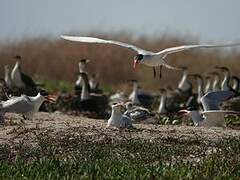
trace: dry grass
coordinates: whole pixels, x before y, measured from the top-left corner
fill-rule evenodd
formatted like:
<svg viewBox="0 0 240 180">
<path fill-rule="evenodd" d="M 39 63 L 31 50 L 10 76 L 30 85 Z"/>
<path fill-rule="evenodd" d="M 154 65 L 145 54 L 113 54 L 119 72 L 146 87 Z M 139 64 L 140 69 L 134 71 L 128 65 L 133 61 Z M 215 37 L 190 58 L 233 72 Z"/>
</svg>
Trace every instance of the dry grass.
<svg viewBox="0 0 240 180">
<path fill-rule="evenodd" d="M 145 88 L 149 89 L 162 87 L 168 84 L 172 84 L 180 79 L 180 72 L 164 69 L 163 73 L 163 77 L 160 81 L 152 78 L 152 69 L 147 67 L 142 66 L 135 70 L 132 69 L 132 61 L 133 52 L 115 46 L 99 45 L 68 42 L 60 39 L 53 39 L 44 37 L 44 38 L 27 39 L 17 42 L 0 42 L 0 54 L 1 62 L 0 62 L 2 69 L 1 74 L 3 77 L 3 65 L 8 64 L 14 65 L 15 61 L 11 58 L 18 53 L 23 56 L 23 68 L 25 72 L 34 76 L 36 80 L 40 79 L 61 80 L 75 82 L 78 70 L 76 65 L 81 58 L 87 58 L 92 60 L 89 66 L 89 71 L 99 74 L 99 79 L 101 83 L 114 85 L 114 87 L 120 86 L 128 80 L 134 78 L 138 79 Z M 239 59 L 240 54 L 237 48 L 236 48 L 225 51 L 221 49 L 213 50 L 198 50 L 179 53 L 170 57 L 169 58 L 169 63 L 178 66 L 184 65 L 189 67 L 191 72 L 195 72 L 203 74 L 213 70 L 216 65 L 223 65 L 229 67 L 233 74 L 240 75 L 238 58 Z M 109 34 L 90 33 L 86 35 L 91 35 L 103 38 L 112 39 L 135 44 L 143 48 L 156 51 L 169 47 L 185 44 L 191 44 L 198 43 L 197 39 L 183 37 L 181 38 L 164 35 L 156 38 L 146 37 L 134 38 L 129 34 L 123 32 L 121 33 Z"/>
</svg>

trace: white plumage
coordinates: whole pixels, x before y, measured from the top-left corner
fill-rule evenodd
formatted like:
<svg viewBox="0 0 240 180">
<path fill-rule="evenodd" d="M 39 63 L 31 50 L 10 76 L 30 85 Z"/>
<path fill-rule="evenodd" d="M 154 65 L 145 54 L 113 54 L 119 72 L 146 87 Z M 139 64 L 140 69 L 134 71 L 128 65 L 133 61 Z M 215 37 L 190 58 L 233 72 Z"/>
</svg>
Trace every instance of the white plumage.
<svg viewBox="0 0 240 180">
<path fill-rule="evenodd" d="M 181 110 L 180 113 L 183 113 L 191 117 L 195 126 L 215 127 L 226 127 L 224 116 L 227 114 L 240 114 L 240 112 L 232 111 L 228 111 L 220 110 L 220 106 L 219 108 L 220 103 L 229 99 L 234 96 L 234 93 L 230 91 L 215 91 L 217 92 L 212 92 L 208 93 L 201 98 L 201 102 L 203 106 L 203 111 L 194 109 L 195 110 Z"/>
<path fill-rule="evenodd" d="M 132 127 L 132 122 L 130 118 L 122 113 L 124 106 L 123 108 L 123 104 L 120 103 L 112 105 L 112 111 L 111 116 L 108 120 L 107 127 L 111 127 L 124 128 L 128 128 Z"/>
<path fill-rule="evenodd" d="M 121 47 L 130 49 L 134 51 L 138 54 L 134 59 L 134 68 L 138 63 L 144 64 L 148 66 L 154 67 L 159 66 L 164 66 L 170 69 L 175 69 L 179 70 L 179 69 L 169 65 L 165 62 L 165 58 L 169 55 L 175 53 L 192 49 L 203 48 L 213 48 L 222 47 L 239 46 L 240 44 L 234 44 L 214 45 L 203 44 L 201 45 L 186 45 L 175 47 L 168 48 L 158 52 L 155 52 L 144 50 L 134 45 L 129 44 L 117 41 L 100 39 L 100 38 L 89 37 L 85 37 L 71 36 L 63 35 L 60 37 L 66 40 L 80 42 L 89 43 L 110 44 L 116 45 Z"/>
<path fill-rule="evenodd" d="M 0 115 L 2 118 L 3 119 L 5 113 L 13 113 L 22 114 L 26 119 L 31 120 L 32 120 L 35 113 L 38 112 L 39 109 L 41 105 L 45 100 L 53 101 L 55 100 L 51 97 L 47 95 L 45 96 L 41 95 L 41 93 L 39 93 L 35 96 L 32 96 L 22 95 L 19 97 L 13 97 L 6 101 L 1 101 L 0 104 Z M 3 120 L 2 124 L 4 122 Z"/>
</svg>

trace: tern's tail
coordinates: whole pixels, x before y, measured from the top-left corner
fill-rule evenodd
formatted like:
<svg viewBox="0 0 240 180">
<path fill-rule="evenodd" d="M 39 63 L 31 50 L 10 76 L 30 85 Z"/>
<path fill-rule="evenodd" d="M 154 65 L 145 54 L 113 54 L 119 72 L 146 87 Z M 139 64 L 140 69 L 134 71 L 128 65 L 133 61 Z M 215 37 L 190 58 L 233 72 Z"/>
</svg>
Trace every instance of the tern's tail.
<svg viewBox="0 0 240 180">
<path fill-rule="evenodd" d="M 178 70 L 183 70 L 180 68 L 174 67 L 168 64 L 167 64 L 163 59 L 162 62 L 161 62 L 163 66 L 164 66 L 169 69 Z"/>
</svg>

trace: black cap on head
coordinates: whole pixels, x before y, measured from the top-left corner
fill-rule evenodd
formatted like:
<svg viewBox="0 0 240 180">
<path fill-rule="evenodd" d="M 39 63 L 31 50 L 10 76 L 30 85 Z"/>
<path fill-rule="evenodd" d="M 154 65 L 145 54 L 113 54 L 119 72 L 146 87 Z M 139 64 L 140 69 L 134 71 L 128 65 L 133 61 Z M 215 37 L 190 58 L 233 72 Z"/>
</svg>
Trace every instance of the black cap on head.
<svg viewBox="0 0 240 180">
<path fill-rule="evenodd" d="M 15 59 L 21 59 L 21 56 L 19 55 L 14 56 Z"/>
<path fill-rule="evenodd" d="M 137 54 L 134 58 L 134 59 L 139 61 L 143 59 L 143 54 Z"/>
<path fill-rule="evenodd" d="M 42 91 L 41 89 L 39 93 L 43 96 L 48 96 L 49 94 L 46 90 L 42 89 Z"/>
<path fill-rule="evenodd" d="M 81 59 L 80 62 L 85 63 L 87 63 L 91 60 L 87 59 Z"/>
</svg>

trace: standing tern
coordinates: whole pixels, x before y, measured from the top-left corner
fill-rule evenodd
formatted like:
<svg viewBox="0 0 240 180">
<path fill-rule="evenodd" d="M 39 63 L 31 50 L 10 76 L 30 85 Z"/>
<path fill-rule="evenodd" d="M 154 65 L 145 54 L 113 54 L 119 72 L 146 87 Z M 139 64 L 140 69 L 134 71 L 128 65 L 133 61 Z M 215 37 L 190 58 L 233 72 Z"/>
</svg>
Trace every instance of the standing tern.
<svg viewBox="0 0 240 180">
<path fill-rule="evenodd" d="M 224 76 L 224 78 L 221 84 L 221 90 L 226 91 L 232 90 L 232 89 L 229 83 L 230 83 L 230 72 L 228 68 L 226 67 L 218 67 L 218 66 L 214 68 L 219 69 L 223 72 Z"/>
<path fill-rule="evenodd" d="M 25 87 L 25 85 L 22 79 L 21 72 L 21 56 L 16 56 L 14 57 L 18 60 L 17 61 L 13 69 L 12 68 L 11 77 L 12 81 L 14 86 L 21 89 Z"/>
<path fill-rule="evenodd" d="M 87 63 L 91 60 L 85 59 L 81 59 L 78 64 L 79 68 L 79 73 L 88 73 L 86 69 Z M 75 91 L 76 95 L 77 95 L 81 94 L 82 86 L 83 81 L 81 76 L 79 75 L 78 74 L 78 78 L 76 82 L 75 83 Z"/>
<path fill-rule="evenodd" d="M 80 109 L 84 111 L 97 112 L 102 113 L 106 110 L 108 101 L 106 95 L 103 94 L 91 93 L 90 88 L 88 76 L 88 74 L 84 72 L 78 74 L 82 77 L 82 87 L 80 99 L 80 102 L 77 103 Z M 79 99 L 79 97 L 76 98 Z"/>
<path fill-rule="evenodd" d="M 46 101 L 55 102 L 57 97 L 48 95 L 45 91 L 40 91 L 36 96 L 32 96 L 22 95 L 19 97 L 13 97 L 6 101 L 1 101 L 0 104 L 0 115 L 1 123 L 4 123 L 4 114 L 7 113 L 11 112 L 12 113 L 22 114 L 24 118 L 25 119 L 32 120 L 35 113 L 38 112 L 39 109 L 43 102 Z"/>
<path fill-rule="evenodd" d="M 14 84 L 12 85 L 19 89 L 24 91 L 22 92 L 27 95 L 36 95 L 38 91 L 36 83 L 35 83 L 31 77 L 23 72 L 21 68 L 22 59 L 21 56 L 17 55 L 17 56 L 13 57 L 18 60 L 17 61 L 11 73 L 11 78 L 13 83 Z"/>
<path fill-rule="evenodd" d="M 71 36 L 65 35 L 61 35 L 61 38 L 66 40 L 79 42 L 90 43 L 107 44 L 111 44 L 123 47 L 134 51 L 138 53 L 137 54 L 134 58 L 134 62 L 133 67 L 134 68 L 139 64 L 143 64 L 152 67 L 160 67 L 164 66 L 170 69 L 181 70 L 168 64 L 165 60 L 168 55 L 187 50 L 201 48 L 209 48 L 226 47 L 239 46 L 240 44 L 232 44 L 212 45 L 207 44 L 191 45 L 184 45 L 175 47 L 167 48 L 158 52 L 155 52 L 144 50 L 134 45 L 129 44 L 117 41 L 100 39 L 100 38 L 89 37 Z"/>
</svg>

